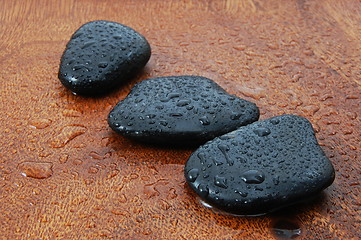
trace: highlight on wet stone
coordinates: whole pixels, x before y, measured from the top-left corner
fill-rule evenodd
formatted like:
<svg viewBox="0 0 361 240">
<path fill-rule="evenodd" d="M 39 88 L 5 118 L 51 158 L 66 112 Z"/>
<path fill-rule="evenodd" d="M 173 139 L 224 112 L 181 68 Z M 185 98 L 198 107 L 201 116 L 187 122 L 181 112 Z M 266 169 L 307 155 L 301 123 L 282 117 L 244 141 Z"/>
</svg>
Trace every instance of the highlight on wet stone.
<svg viewBox="0 0 361 240">
<path fill-rule="evenodd" d="M 230 131 L 234 130 L 241 126 L 246 125 L 258 120 L 259 116 L 259 109 L 255 104 L 228 93 L 211 79 L 199 76 L 169 76 L 144 80 L 135 86 L 126 98 L 118 103 L 109 114 L 108 123 L 113 130 L 125 136 L 144 142 L 172 145 L 178 145 L 199 144 Z"/>
<path fill-rule="evenodd" d="M 245 126 L 209 141 L 194 152 L 187 161 L 184 172 L 189 186 L 208 204 L 216 208 L 235 215 L 262 215 L 299 202 L 308 200 L 327 187 L 334 181 L 335 174 L 333 166 L 317 142 L 312 126 L 308 120 L 302 117 L 293 115 L 282 115 Z"/>
<path fill-rule="evenodd" d="M 149 59 L 151 54 L 151 49 L 149 44 L 145 37 L 130 27 L 115 22 L 105 21 L 92 21 L 81 26 L 71 37 L 62 56 L 58 76 L 62 84 L 76 94 L 85 95 L 96 95 L 106 93 L 116 88 L 123 83 L 133 77 L 145 66 Z"/>
</svg>

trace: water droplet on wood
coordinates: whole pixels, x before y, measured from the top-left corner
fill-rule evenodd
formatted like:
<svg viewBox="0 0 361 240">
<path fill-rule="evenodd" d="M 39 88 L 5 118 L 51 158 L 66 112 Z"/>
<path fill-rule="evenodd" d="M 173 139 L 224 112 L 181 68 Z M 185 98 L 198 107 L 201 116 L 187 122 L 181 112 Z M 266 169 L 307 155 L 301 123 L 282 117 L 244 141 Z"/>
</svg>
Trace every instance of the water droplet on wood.
<svg viewBox="0 0 361 240">
<path fill-rule="evenodd" d="M 44 179 L 49 177 L 52 176 L 53 172 L 52 168 L 53 164 L 52 163 L 44 162 L 24 162 L 20 164 L 19 164 L 18 168 L 21 170 L 21 174 L 24 176 L 39 179 Z"/>
<path fill-rule="evenodd" d="M 62 116 L 69 117 L 80 117 L 82 114 L 82 112 L 76 110 L 70 109 L 66 109 L 64 110 L 63 110 L 62 114 L 64 115 Z"/>
<path fill-rule="evenodd" d="M 53 122 L 49 119 L 43 118 L 39 119 L 35 119 L 30 121 L 29 124 L 32 127 L 38 129 L 43 129 L 49 126 Z"/>
<path fill-rule="evenodd" d="M 76 125 L 74 126 L 70 126 L 72 125 L 64 127 L 58 135 L 54 137 L 50 143 L 50 146 L 54 148 L 59 148 L 63 147 L 70 141 L 76 137 L 81 135 L 85 133 L 86 129 L 85 127 Z"/>
</svg>

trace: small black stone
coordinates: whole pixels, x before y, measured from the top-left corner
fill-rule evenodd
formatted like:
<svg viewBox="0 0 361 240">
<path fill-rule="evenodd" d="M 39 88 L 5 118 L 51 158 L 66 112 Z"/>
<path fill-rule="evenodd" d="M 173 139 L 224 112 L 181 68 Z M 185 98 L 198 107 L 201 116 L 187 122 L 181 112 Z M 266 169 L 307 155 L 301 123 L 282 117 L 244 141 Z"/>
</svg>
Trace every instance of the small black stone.
<svg viewBox="0 0 361 240">
<path fill-rule="evenodd" d="M 105 21 L 94 21 L 85 24 L 78 29 L 72 36 L 66 47 L 61 59 L 60 67 L 58 76 L 62 84 L 76 94 L 85 95 L 95 95 L 107 93 L 135 75 L 139 70 L 143 68 L 150 58 L 151 52 L 150 46 L 146 39 L 140 34 L 128 26 L 113 22 Z"/>
<path fill-rule="evenodd" d="M 274 211 L 310 198 L 332 184 L 335 174 L 331 163 L 317 143 L 312 126 L 306 118 L 293 115 L 284 115 L 262 121 L 256 122 L 216 138 L 208 142 L 193 153 L 188 160 L 185 167 L 185 177 L 190 186 L 204 201 L 217 208 L 233 214 L 242 215 L 259 215 Z"/>
<path fill-rule="evenodd" d="M 259 110 L 255 104 L 229 94 L 213 81 L 207 78 L 198 76 L 171 76 L 169 77 L 162 77 L 144 80 L 135 86 L 124 100 L 118 103 L 110 113 L 108 119 L 108 123 L 113 130 L 125 136 L 149 143 L 158 143 L 170 145 L 185 145 L 202 143 L 215 137 L 236 129 L 241 126 L 254 122 L 259 119 Z M 233 118 L 236 114 L 237 118 Z"/>
</svg>

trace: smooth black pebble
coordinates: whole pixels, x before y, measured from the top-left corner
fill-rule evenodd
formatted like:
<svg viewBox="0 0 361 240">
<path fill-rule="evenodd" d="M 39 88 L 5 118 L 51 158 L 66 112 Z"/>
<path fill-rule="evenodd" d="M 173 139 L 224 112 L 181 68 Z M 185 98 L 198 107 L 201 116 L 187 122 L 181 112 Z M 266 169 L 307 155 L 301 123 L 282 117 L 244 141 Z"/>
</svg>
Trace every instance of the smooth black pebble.
<svg viewBox="0 0 361 240">
<path fill-rule="evenodd" d="M 124 100 L 118 103 L 110 113 L 108 119 L 108 123 L 113 130 L 125 136 L 145 142 L 172 145 L 186 145 L 203 143 L 215 137 L 236 129 L 241 126 L 254 122 L 259 119 L 259 110 L 255 104 L 237 97 L 229 94 L 213 81 L 207 78 L 198 76 L 170 76 L 144 80 L 135 86 Z"/>
<path fill-rule="evenodd" d="M 314 131 L 309 121 L 303 117 L 292 115 L 283 115 L 277 117 L 253 123 L 216 138 L 208 142 L 193 153 L 188 160 L 185 167 L 185 177 L 191 188 L 207 203 L 217 208 L 236 215 L 261 215 L 299 202 L 304 200 L 308 200 L 333 183 L 335 175 L 333 166 L 320 147 L 314 135 Z"/>
<path fill-rule="evenodd" d="M 105 21 L 94 21 L 85 24 L 78 29 L 72 36 L 66 47 L 61 59 L 60 67 L 58 76 L 62 84 L 76 94 L 85 95 L 97 95 L 106 93 L 112 90 L 131 78 L 141 69 L 145 66 L 149 59 L 151 54 L 151 49 L 149 44 L 143 36 L 128 26 L 113 22 Z"/>
</svg>

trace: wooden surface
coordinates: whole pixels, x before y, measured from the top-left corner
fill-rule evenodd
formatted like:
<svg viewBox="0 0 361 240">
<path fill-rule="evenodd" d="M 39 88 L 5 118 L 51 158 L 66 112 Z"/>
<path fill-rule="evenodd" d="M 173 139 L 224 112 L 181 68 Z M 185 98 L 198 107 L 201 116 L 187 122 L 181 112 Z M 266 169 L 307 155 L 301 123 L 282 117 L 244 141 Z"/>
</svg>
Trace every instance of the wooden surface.
<svg viewBox="0 0 361 240">
<path fill-rule="evenodd" d="M 133 0 L 126 1 L 66 0 L 62 1 L 0 0 L 0 7 L 0 125 L 0 239 L 267 239 L 276 238 L 276 228 L 301 228 L 299 239 L 361 239 L 361 193 L 360 189 L 361 159 L 360 101 L 361 97 L 361 2 L 356 0 L 334 1 L 298 0 L 238 1 L 234 0 L 194 1 Z M 336 168 L 336 181 L 314 202 L 263 217 L 238 217 L 223 215 L 203 207 L 185 183 L 183 172 L 184 163 L 194 149 L 168 149 L 146 146 L 126 139 L 113 133 L 107 125 L 107 114 L 118 101 L 124 98 L 135 83 L 147 78 L 183 74 L 196 74 L 213 79 L 229 92 L 256 103 L 261 111 L 261 119 L 283 114 L 296 114 L 307 117 L 316 129 L 319 143 Z M 100 98 L 85 98 L 74 95 L 63 87 L 57 78 L 60 57 L 72 33 L 85 22 L 100 19 L 114 21 L 128 25 L 143 34 L 152 45 L 152 56 L 144 71 L 119 90 Z"/>
</svg>

